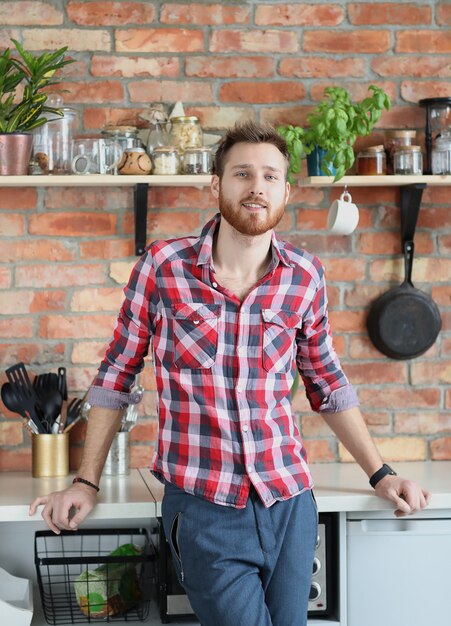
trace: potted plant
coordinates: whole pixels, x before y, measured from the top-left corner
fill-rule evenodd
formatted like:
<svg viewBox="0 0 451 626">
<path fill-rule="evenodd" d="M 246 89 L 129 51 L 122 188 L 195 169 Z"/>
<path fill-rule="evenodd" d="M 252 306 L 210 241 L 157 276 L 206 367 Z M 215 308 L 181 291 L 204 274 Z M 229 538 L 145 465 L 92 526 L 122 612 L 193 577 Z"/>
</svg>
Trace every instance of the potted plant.
<svg viewBox="0 0 451 626">
<path fill-rule="evenodd" d="M 49 121 L 47 115 L 56 116 L 62 116 L 63 112 L 56 107 L 48 106 L 47 101 L 49 95 L 48 88 L 59 83 L 54 77 L 56 70 L 73 61 L 63 59 L 67 46 L 53 52 L 46 52 L 39 55 L 34 55 L 26 51 L 17 40 L 11 39 L 19 56 L 13 56 L 9 47 L 0 54 L 0 175 L 27 174 L 32 145 L 32 136 L 30 132 Z"/>
<path fill-rule="evenodd" d="M 299 173 L 301 169 L 301 159 L 313 155 L 321 170 L 313 172 L 309 167 L 309 175 L 335 175 L 335 181 L 343 177 L 352 166 L 355 160 L 353 146 L 358 136 L 365 136 L 370 134 L 374 126 L 380 118 L 384 109 L 390 110 L 390 98 L 382 89 L 374 85 L 370 85 L 369 89 L 373 93 L 358 103 L 352 103 L 348 91 L 341 87 L 329 87 L 324 90 L 325 98 L 307 118 L 307 128 L 291 125 L 279 126 L 277 130 L 286 141 L 291 157 L 291 164 L 289 172 L 290 181 L 293 182 L 293 174 Z"/>
</svg>

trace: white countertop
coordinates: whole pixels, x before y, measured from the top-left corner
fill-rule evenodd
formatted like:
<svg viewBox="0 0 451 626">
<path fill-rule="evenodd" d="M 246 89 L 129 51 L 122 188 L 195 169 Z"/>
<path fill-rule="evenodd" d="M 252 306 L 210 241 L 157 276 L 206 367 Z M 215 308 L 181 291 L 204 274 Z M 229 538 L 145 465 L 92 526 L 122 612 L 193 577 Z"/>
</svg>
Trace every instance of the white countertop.
<svg viewBox="0 0 451 626">
<path fill-rule="evenodd" d="M 134 519 L 154 517 L 161 514 L 160 506 L 164 488 L 152 475 L 147 468 L 131 470 L 128 476 L 102 477 L 98 504 L 90 516 L 94 520 Z M 354 463 L 327 463 L 310 465 L 315 483 L 314 490 L 320 512 L 333 511 L 387 511 L 393 508 L 390 503 L 375 496 L 362 470 Z M 63 489 L 71 483 L 73 476 L 58 478 L 32 478 L 28 472 L 0 472 L 0 522 L 33 521 L 41 520 L 39 512 L 32 518 L 28 515 L 29 504 L 35 497 L 57 490 Z M 451 509 L 451 461 L 446 461 L 428 462 L 405 462 L 392 464 L 399 475 L 416 481 L 433 493 L 430 509 Z"/>
</svg>

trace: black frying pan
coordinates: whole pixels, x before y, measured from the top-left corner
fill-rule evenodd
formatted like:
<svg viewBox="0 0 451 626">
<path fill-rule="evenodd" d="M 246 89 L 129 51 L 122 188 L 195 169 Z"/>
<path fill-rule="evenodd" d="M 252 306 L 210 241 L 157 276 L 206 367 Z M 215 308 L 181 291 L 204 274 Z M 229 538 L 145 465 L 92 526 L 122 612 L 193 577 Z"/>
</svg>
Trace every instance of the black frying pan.
<svg viewBox="0 0 451 626">
<path fill-rule="evenodd" d="M 417 357 L 424 353 L 434 344 L 441 328 L 441 320 L 438 307 L 428 294 L 414 287 L 411 280 L 414 252 L 414 236 L 424 184 L 416 184 L 401 189 L 401 214 L 402 246 L 405 263 L 405 277 L 403 283 L 383 294 L 372 303 L 367 320 L 367 328 L 371 340 L 378 350 L 393 359 L 409 359 Z"/>
</svg>

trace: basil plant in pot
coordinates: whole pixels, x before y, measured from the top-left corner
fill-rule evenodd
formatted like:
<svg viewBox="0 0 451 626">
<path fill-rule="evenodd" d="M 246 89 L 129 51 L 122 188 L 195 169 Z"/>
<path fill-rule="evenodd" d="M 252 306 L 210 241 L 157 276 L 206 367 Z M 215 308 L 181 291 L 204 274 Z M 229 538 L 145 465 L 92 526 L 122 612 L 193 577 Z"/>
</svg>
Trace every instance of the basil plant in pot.
<svg viewBox="0 0 451 626">
<path fill-rule="evenodd" d="M 306 155 L 309 160 L 309 175 L 322 175 L 335 176 L 334 181 L 340 180 L 352 166 L 355 160 L 353 146 L 358 136 L 365 136 L 370 134 L 374 126 L 380 119 L 384 109 L 388 111 L 390 107 L 390 98 L 382 89 L 374 85 L 370 85 L 369 90 L 373 93 L 358 103 L 352 103 L 348 91 L 341 87 L 329 87 L 325 89 L 325 99 L 307 116 L 307 127 L 289 125 L 279 126 L 277 130 L 287 143 L 291 158 L 291 164 L 289 172 L 289 180 L 293 183 L 293 175 L 301 172 L 301 161 Z M 319 164 L 320 171 L 312 171 L 314 157 Z"/>
<path fill-rule="evenodd" d="M 32 136 L 31 131 L 64 113 L 59 108 L 48 106 L 47 100 L 49 96 L 48 88 L 59 83 L 54 76 L 56 71 L 72 61 L 63 59 L 67 46 L 53 52 L 46 52 L 39 55 L 34 55 L 26 51 L 18 41 L 12 39 L 17 55 L 13 55 L 9 47 L 0 54 L 0 175 L 27 175 L 32 146 Z"/>
</svg>

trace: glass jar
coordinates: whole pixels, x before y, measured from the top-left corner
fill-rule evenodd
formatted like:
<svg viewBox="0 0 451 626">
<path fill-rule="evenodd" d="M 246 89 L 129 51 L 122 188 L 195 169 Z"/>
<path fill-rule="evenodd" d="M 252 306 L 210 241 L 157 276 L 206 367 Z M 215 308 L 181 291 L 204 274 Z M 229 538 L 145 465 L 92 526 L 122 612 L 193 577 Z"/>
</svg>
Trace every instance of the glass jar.
<svg viewBox="0 0 451 626">
<path fill-rule="evenodd" d="M 368 176 L 373 175 L 386 175 L 386 157 L 383 144 L 382 145 L 368 147 L 367 149 L 360 152 L 357 157 L 357 171 L 358 175 Z"/>
<path fill-rule="evenodd" d="M 155 148 L 164 146 L 168 145 L 169 141 L 168 123 L 165 121 L 156 121 L 151 124 L 147 141 L 146 148 L 147 153 L 150 157 Z"/>
<path fill-rule="evenodd" d="M 441 174 L 447 175 L 451 174 L 451 133 L 446 133 L 436 139 L 434 147 L 432 151 L 431 160 L 431 164 L 432 174 L 438 175 Z"/>
<path fill-rule="evenodd" d="M 177 175 L 180 171 L 180 157 L 178 149 L 174 146 L 166 146 L 155 148 L 152 153 L 153 174 L 158 175 Z"/>
<path fill-rule="evenodd" d="M 422 154 L 420 146 L 414 145 L 406 146 L 398 146 L 394 154 L 394 174 L 403 175 L 421 175 L 422 173 L 423 163 Z"/>
<path fill-rule="evenodd" d="M 200 148 L 187 148 L 184 153 L 183 158 L 183 173 L 187 175 L 209 174 L 211 170 L 211 149 L 206 147 Z"/>
<path fill-rule="evenodd" d="M 406 146 L 411 145 L 416 136 L 416 130 L 392 130 L 386 132 L 384 145 L 386 154 L 386 168 L 387 174 L 394 174 L 394 163 L 393 165 L 394 154 L 398 146 Z"/>
<path fill-rule="evenodd" d="M 109 125 L 104 127 L 101 132 L 102 136 L 109 139 L 115 139 L 119 144 L 122 152 L 128 149 L 142 147 L 141 142 L 138 136 L 138 129 L 133 126 L 116 125 L 118 126 Z"/>
<path fill-rule="evenodd" d="M 202 131 L 198 117 L 192 116 L 171 117 L 171 125 L 170 142 L 174 145 L 182 152 L 187 148 L 198 148 L 202 146 Z"/>
</svg>

